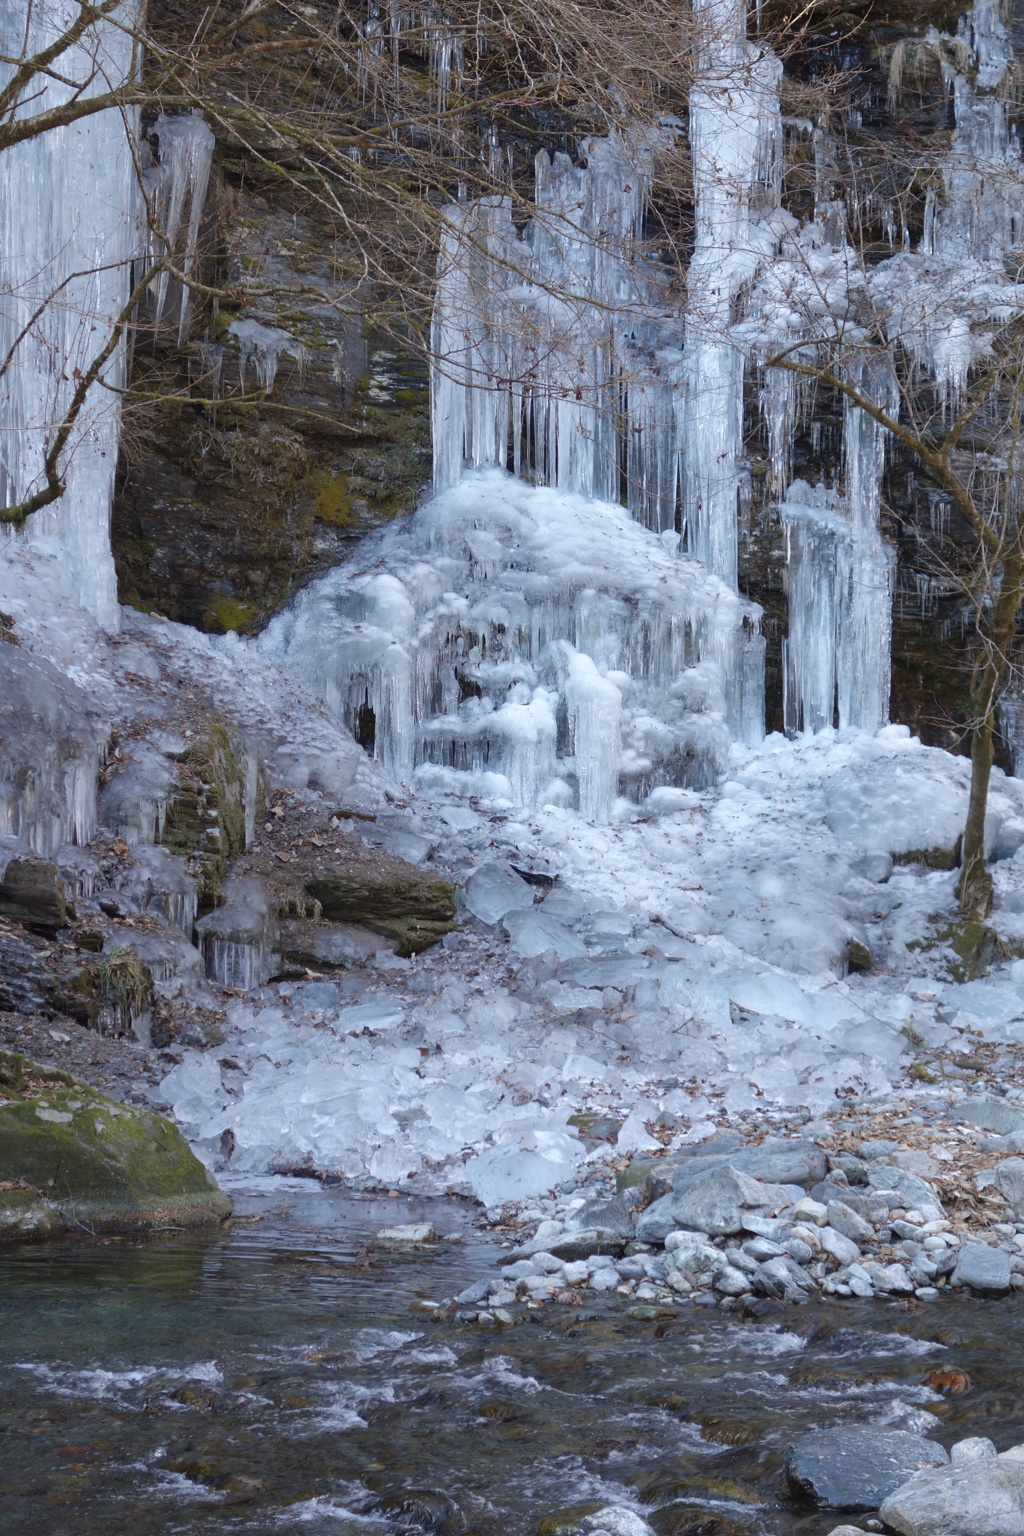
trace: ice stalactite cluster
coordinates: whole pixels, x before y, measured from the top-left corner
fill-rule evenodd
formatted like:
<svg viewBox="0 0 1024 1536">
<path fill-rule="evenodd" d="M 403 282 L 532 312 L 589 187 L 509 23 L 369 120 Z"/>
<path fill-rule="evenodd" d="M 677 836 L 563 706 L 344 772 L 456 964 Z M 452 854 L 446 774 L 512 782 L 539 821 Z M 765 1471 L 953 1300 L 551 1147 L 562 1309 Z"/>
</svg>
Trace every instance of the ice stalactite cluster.
<svg viewBox="0 0 1024 1536">
<path fill-rule="evenodd" d="M 199 112 L 175 114 L 160 113 L 142 147 L 143 172 L 140 211 L 143 228 L 140 244 L 150 262 L 166 254 L 175 258 L 186 278 L 194 269 L 215 141 L 213 133 Z M 172 311 L 176 311 L 179 346 L 187 339 L 190 289 L 163 270 L 154 280 L 149 301 L 154 325 L 160 326 Z"/>
<path fill-rule="evenodd" d="M 0 357 L 8 361 L 0 383 L 0 493 L 6 506 L 17 504 L 45 487 L 44 461 L 48 447 L 70 408 L 79 377 L 90 368 L 129 296 L 131 264 L 137 245 L 136 174 L 133 158 L 134 109 L 111 109 L 44 132 L 5 150 L 0 160 L 0 247 L 5 255 L 0 293 Z M 58 502 L 34 515 L 24 536 L 7 534 L 0 549 L 0 590 L 17 581 L 18 560 L 24 540 L 50 541 L 65 553 L 60 566 L 68 600 L 85 607 L 112 630 L 118 623 L 116 584 L 109 538 L 109 516 L 117 454 L 119 415 L 117 395 L 94 385 L 75 424 L 60 466 L 68 487 Z M 33 76 L 13 114 L 24 119 L 59 107 L 78 95 L 97 95 L 123 83 L 139 67 L 134 42 L 122 24 L 137 21 L 137 0 L 126 0 L 118 12 L 93 24 L 78 43 L 61 53 L 59 70 Z M 0 0 L 0 54 L 10 59 L 34 56 L 53 43 L 79 15 L 73 0 Z M 124 384 L 124 344 L 117 347 L 103 369 L 103 380 L 115 389 Z M 0 87 L 10 82 L 16 66 L 0 63 Z"/>
</svg>

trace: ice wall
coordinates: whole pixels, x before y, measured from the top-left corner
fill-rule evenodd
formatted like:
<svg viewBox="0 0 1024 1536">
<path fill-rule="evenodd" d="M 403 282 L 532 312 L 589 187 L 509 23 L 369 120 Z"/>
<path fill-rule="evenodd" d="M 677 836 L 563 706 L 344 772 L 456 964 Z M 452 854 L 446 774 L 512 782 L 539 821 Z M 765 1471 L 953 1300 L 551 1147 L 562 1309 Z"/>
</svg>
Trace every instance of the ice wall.
<svg viewBox="0 0 1024 1536">
<path fill-rule="evenodd" d="M 137 240 L 132 139 L 136 129 L 135 112 L 106 111 L 25 141 L 0 153 L 0 248 L 4 252 L 0 291 L 0 357 L 6 361 L 0 381 L 0 490 L 5 506 L 25 499 L 45 483 L 41 468 L 47 447 L 66 414 L 79 375 L 89 368 L 130 292 L 130 267 Z M 117 629 L 118 613 L 115 576 L 109 541 L 109 513 L 117 453 L 119 409 L 117 396 L 97 384 L 91 391 L 62 460 L 68 488 L 57 503 L 33 515 L 23 533 L 6 533 L 0 541 L 0 591 L 17 582 L 18 552 L 26 541 L 43 541 L 62 552 L 63 599 L 86 607 L 106 628 Z M 137 20 L 138 0 L 126 0 L 121 8 L 88 29 L 78 44 L 62 53 L 53 72 L 31 78 L 13 115 L 26 119 L 81 95 L 96 95 L 122 83 L 139 66 L 135 45 L 123 26 Z M 55 41 L 80 13 L 75 0 L 0 0 L 0 54 L 15 59 L 32 56 Z M 116 389 L 124 383 L 124 345 L 107 362 L 102 378 Z M 15 65 L 0 63 L 0 87 L 10 81 Z"/>
</svg>

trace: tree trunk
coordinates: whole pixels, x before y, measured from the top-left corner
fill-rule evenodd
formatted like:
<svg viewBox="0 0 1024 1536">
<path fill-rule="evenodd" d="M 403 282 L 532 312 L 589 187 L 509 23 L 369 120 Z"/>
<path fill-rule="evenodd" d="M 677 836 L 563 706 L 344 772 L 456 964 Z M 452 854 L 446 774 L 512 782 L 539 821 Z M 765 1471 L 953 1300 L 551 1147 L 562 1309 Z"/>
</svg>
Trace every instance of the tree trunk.
<svg viewBox="0 0 1024 1536">
<path fill-rule="evenodd" d="M 989 785 L 994 753 L 996 707 L 1006 673 L 1023 596 L 1024 564 L 1019 543 L 1005 557 L 1002 564 L 1002 577 L 988 630 L 988 657 L 978 676 L 972 692 L 976 723 L 972 740 L 972 773 L 969 805 L 962 846 L 961 872 L 957 893 L 961 913 L 967 919 L 982 921 L 987 917 L 992 904 L 993 884 L 985 859 L 985 825 Z"/>
<path fill-rule="evenodd" d="M 961 912 L 965 918 L 982 921 L 987 917 L 992 903 L 993 885 L 985 860 L 985 826 L 990 776 L 994 753 L 994 708 L 990 702 L 988 710 L 976 726 L 973 734 L 971 755 L 972 773 L 968 813 L 963 837 L 962 868 L 957 893 Z"/>
</svg>

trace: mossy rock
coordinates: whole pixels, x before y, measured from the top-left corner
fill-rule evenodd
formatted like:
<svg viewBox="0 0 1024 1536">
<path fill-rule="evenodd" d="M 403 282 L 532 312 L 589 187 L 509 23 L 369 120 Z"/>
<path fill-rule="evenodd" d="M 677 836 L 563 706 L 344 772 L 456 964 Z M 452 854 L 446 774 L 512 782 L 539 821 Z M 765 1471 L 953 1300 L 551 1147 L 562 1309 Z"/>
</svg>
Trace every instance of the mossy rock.
<svg viewBox="0 0 1024 1536">
<path fill-rule="evenodd" d="M 160 1115 L 115 1101 L 65 1073 L 36 1065 L 20 1054 L 0 1051 L 0 1142 L 0 1180 L 27 1184 L 58 1214 L 64 1227 L 74 1232 L 144 1231 L 159 1228 L 187 1228 L 216 1225 L 230 1215 L 231 1204 L 172 1123 Z"/>
<path fill-rule="evenodd" d="M 181 766 L 177 791 L 168 803 L 161 842 L 174 853 L 184 857 L 200 882 L 200 908 L 210 909 L 214 904 L 229 860 L 245 849 L 245 771 L 233 749 L 226 727 L 214 720 L 176 760 Z"/>
<path fill-rule="evenodd" d="M 959 839 L 952 848 L 932 848 L 912 850 L 892 855 L 894 865 L 916 865 L 939 871 L 949 871 L 957 867 L 960 861 L 960 844 Z"/>
<path fill-rule="evenodd" d="M 320 904 L 323 917 L 329 920 L 359 924 L 382 936 L 397 941 L 399 955 L 407 956 L 431 947 L 452 929 L 455 910 L 455 895 L 449 881 L 425 876 L 412 865 L 404 869 L 396 860 L 379 867 L 367 861 L 311 876 L 306 885 L 307 892 Z"/>
<path fill-rule="evenodd" d="M 537 1527 L 537 1536 L 574 1536 L 579 1529 L 579 1523 L 583 1519 L 607 1506 L 599 1501 L 578 1504 L 555 1511 L 541 1518 Z"/>
<path fill-rule="evenodd" d="M 946 967 L 948 979 L 958 984 L 983 977 L 1005 950 L 997 933 L 985 924 L 973 919 L 959 918 L 936 928 L 934 935 L 922 940 L 912 940 L 907 945 L 907 950 L 927 952 L 946 947 L 952 952 Z"/>
<path fill-rule="evenodd" d="M 20 1188 L 11 1190 L 0 1190 L 0 1244 L 51 1240 L 61 1235 L 63 1224 L 59 1213 L 41 1197 L 36 1190 Z"/>
</svg>

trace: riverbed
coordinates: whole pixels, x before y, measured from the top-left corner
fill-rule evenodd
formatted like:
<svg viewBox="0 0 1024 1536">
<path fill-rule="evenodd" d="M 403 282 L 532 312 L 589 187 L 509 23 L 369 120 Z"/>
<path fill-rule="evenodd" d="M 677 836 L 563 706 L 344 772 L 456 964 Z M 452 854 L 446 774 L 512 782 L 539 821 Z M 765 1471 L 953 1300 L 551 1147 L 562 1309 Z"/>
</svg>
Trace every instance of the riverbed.
<svg viewBox="0 0 1024 1536">
<path fill-rule="evenodd" d="M 674 1315 L 642 1323 L 627 1316 L 618 1297 L 518 1313 L 515 1324 L 500 1328 L 428 1318 L 416 1304 L 449 1296 L 495 1270 L 495 1243 L 478 1226 L 479 1208 L 465 1201 L 358 1199 L 301 1180 L 266 1180 L 259 1189 L 235 1192 L 237 1218 L 223 1234 L 25 1246 L 0 1258 L 0 1531 L 27 1536 L 205 1536 L 222 1532 L 357 1536 L 425 1531 L 532 1536 L 542 1515 L 579 1503 L 626 1503 L 640 1510 L 664 1536 L 825 1536 L 843 1517 L 800 1509 L 787 1494 L 781 1468 L 786 1445 L 811 1428 L 869 1423 L 925 1432 L 947 1446 L 968 1435 L 989 1435 L 1000 1450 L 1024 1440 L 1024 1389 L 1020 1385 L 1024 1302 L 948 1298 L 929 1304 L 831 1300 L 785 1308 L 767 1303 L 749 1319 L 681 1302 Z M 381 1245 L 374 1236 L 384 1225 L 431 1220 L 443 1240 L 414 1250 Z M 973 1390 L 947 1399 L 924 1382 L 931 1371 L 947 1368 L 968 1373 Z"/>
</svg>

